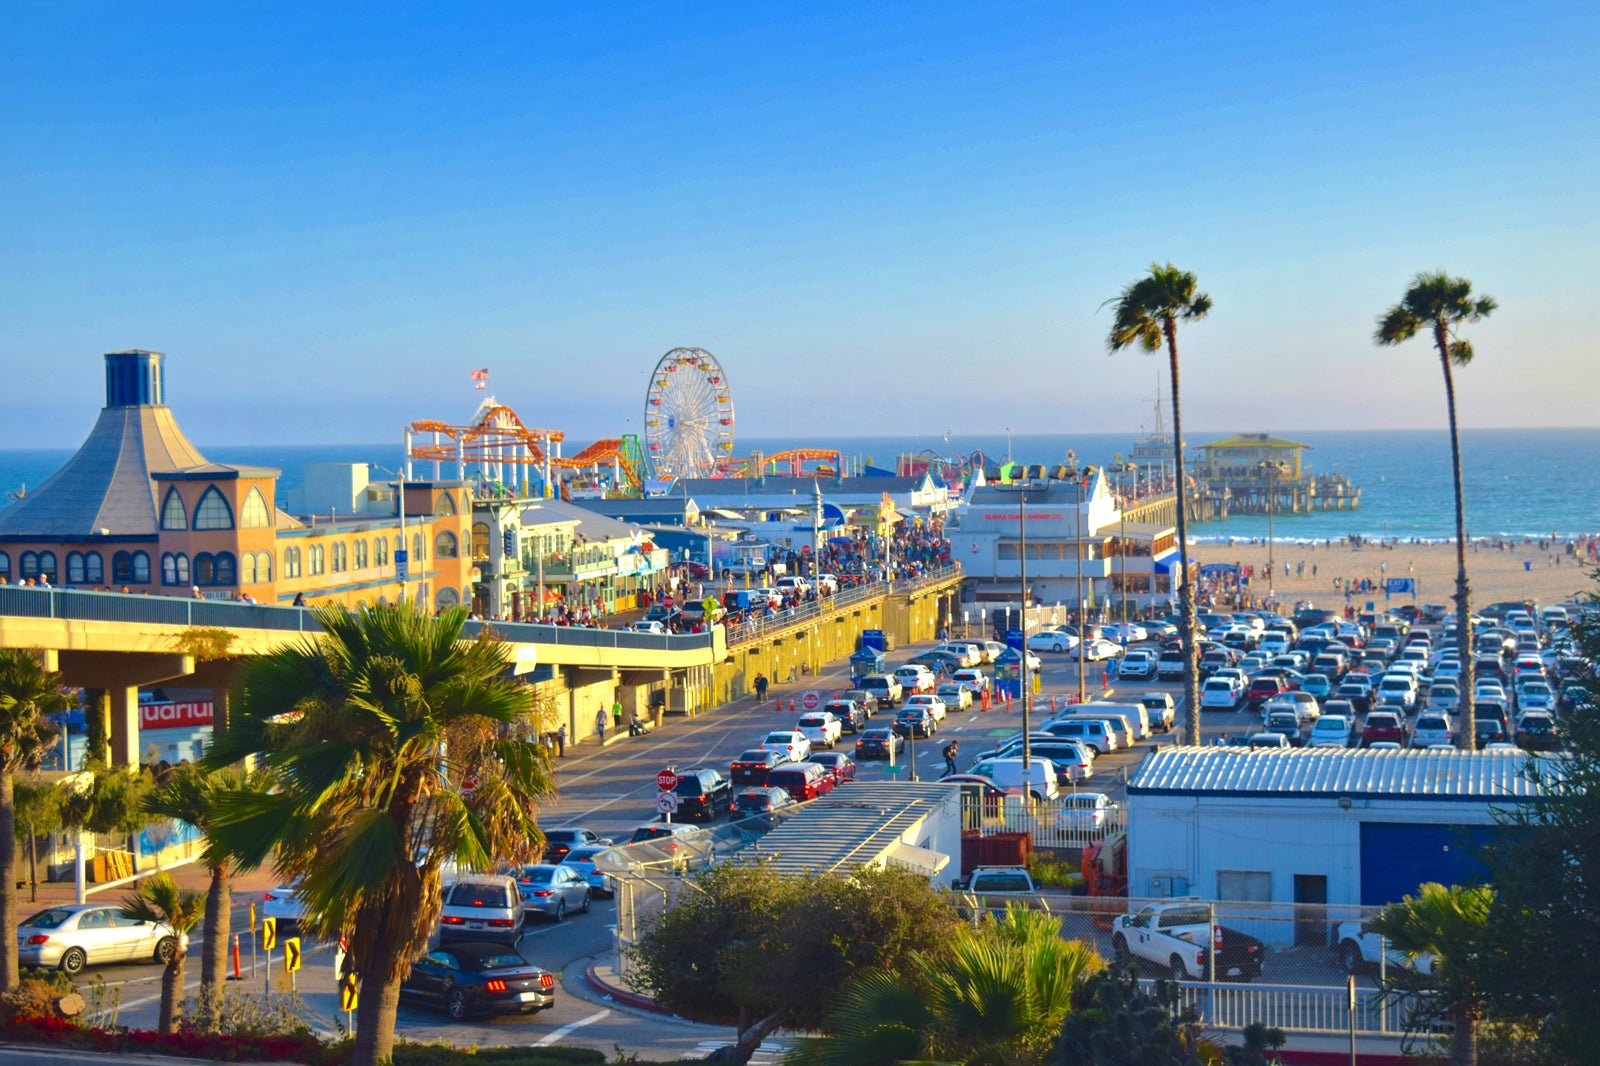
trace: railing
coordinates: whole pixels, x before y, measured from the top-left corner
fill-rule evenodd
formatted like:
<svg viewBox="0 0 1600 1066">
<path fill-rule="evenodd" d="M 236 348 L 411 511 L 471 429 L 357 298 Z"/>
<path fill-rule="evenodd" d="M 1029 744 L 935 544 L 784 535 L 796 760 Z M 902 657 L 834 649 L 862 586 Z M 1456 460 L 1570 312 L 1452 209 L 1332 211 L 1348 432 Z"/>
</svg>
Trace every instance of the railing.
<svg viewBox="0 0 1600 1066">
<path fill-rule="evenodd" d="M 1078 807 L 1073 794 L 1064 792 L 1059 799 L 1030 803 L 1021 802 L 1022 796 L 988 810 L 973 806 L 963 808 L 963 829 L 987 835 L 1022 832 L 1029 834 L 1033 848 L 1064 849 L 1079 848 L 1125 828 L 1127 811 L 1121 805 L 1099 810 Z"/>
<path fill-rule="evenodd" d="M 1188 982 L 1179 983 L 1182 1004 L 1193 1007 L 1207 1026 L 1223 1029 L 1242 1029 L 1254 1022 L 1292 1032 L 1345 1034 L 1353 1030 L 1358 1035 L 1400 1036 L 1407 1031 L 1408 1021 L 1419 1005 L 1419 997 L 1411 994 L 1391 994 L 1375 989 L 1357 989 L 1353 1020 L 1347 987 Z"/>
<path fill-rule="evenodd" d="M 646 650 L 678 651 L 712 647 L 713 635 L 709 632 L 694 634 L 652 634 L 623 629 L 605 629 L 496 621 L 468 621 L 463 628 L 463 635 L 471 637 L 486 629 L 499 639 L 515 643 L 528 643 L 559 646 Z"/>
<path fill-rule="evenodd" d="M 803 603 L 794 609 L 781 609 L 771 614 L 744 620 L 726 627 L 726 641 L 729 648 L 766 638 L 781 635 L 788 630 L 800 628 L 836 611 L 881 598 L 893 591 L 910 592 L 948 580 L 960 573 L 960 566 L 953 564 L 924 574 L 916 579 L 897 579 L 891 582 L 878 579 L 853 587 L 831 597 L 820 597 L 815 601 Z"/>
</svg>

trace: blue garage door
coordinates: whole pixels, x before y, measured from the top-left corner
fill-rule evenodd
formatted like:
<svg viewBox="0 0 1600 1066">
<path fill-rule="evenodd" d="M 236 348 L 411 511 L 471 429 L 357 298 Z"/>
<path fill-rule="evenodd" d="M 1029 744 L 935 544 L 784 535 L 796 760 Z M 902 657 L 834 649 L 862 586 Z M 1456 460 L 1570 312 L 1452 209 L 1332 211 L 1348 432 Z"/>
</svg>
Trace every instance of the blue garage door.
<svg viewBox="0 0 1600 1066">
<path fill-rule="evenodd" d="M 1422 882 L 1438 882 L 1446 885 L 1480 883 L 1489 879 L 1488 869 L 1477 859 L 1476 851 L 1499 830 L 1492 826 L 1455 826 L 1430 824 L 1362 822 L 1361 827 L 1361 904 L 1377 906 L 1400 901 L 1405 895 L 1414 895 Z"/>
</svg>

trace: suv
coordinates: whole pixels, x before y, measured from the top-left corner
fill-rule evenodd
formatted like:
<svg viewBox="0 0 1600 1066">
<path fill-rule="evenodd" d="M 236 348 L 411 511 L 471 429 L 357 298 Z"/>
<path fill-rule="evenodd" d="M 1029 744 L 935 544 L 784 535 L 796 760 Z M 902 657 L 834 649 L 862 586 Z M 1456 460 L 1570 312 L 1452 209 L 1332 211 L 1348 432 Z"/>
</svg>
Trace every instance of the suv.
<svg viewBox="0 0 1600 1066">
<path fill-rule="evenodd" d="M 864 705 L 853 700 L 840 698 L 824 704 L 822 711 L 833 715 L 840 725 L 841 733 L 857 734 L 871 715 Z"/>
<path fill-rule="evenodd" d="M 833 714 L 825 710 L 804 712 L 798 720 L 797 728 L 811 743 L 813 750 L 820 748 L 832 749 L 836 746 L 842 733 L 842 724 Z"/>
<path fill-rule="evenodd" d="M 1450 746 L 1453 742 L 1453 731 L 1449 717 L 1441 712 L 1424 712 L 1419 717 L 1412 730 L 1411 748 L 1425 748 L 1433 746 Z"/>
<path fill-rule="evenodd" d="M 1249 709 L 1257 710 L 1267 701 L 1289 689 L 1286 683 L 1280 676 L 1259 676 L 1251 680 L 1245 694 Z"/>
<path fill-rule="evenodd" d="M 1374 710 L 1368 714 L 1363 725 L 1360 742 L 1362 747 L 1366 747 L 1375 742 L 1384 741 L 1393 742 L 1404 745 L 1406 739 L 1403 721 L 1398 713 L 1390 711 L 1380 711 Z"/>
<path fill-rule="evenodd" d="M 781 788 L 798 802 L 805 802 L 825 794 L 835 787 L 837 780 L 827 769 L 818 763 L 806 762 L 777 767 L 768 775 L 767 788 Z"/>
<path fill-rule="evenodd" d="M 1175 706 L 1170 694 L 1163 692 L 1147 692 L 1141 698 L 1141 702 L 1145 709 L 1149 720 L 1151 730 L 1155 732 L 1166 733 L 1173 729 L 1175 722 Z"/>
<path fill-rule="evenodd" d="M 878 707 L 892 709 L 899 705 L 903 698 L 903 688 L 896 678 L 885 675 L 870 675 L 859 679 L 856 683 L 856 688 L 870 698 L 875 699 Z"/>
<path fill-rule="evenodd" d="M 1135 649 L 1126 653 L 1117 669 L 1120 678 L 1146 680 L 1155 676 L 1159 661 L 1155 653 L 1149 649 Z"/>
<path fill-rule="evenodd" d="M 1182 649 L 1170 649 L 1162 651 L 1157 664 L 1157 677 L 1161 679 L 1183 678 L 1185 666 Z"/>
<path fill-rule="evenodd" d="M 696 819 L 713 820 L 729 801 L 732 787 L 729 781 L 720 771 L 710 768 L 696 768 L 678 772 L 678 779 L 673 791 L 678 799 L 677 817 L 686 820 Z"/>
<path fill-rule="evenodd" d="M 770 771 L 783 763 L 785 759 L 776 752 L 762 748 L 745 750 L 738 758 L 730 764 L 730 777 L 733 785 L 744 787 L 759 787 L 764 785 Z"/>
<path fill-rule="evenodd" d="M 514 879 L 505 875 L 483 874 L 467 874 L 460 877 L 445 896 L 441 909 L 440 924 L 440 941 L 461 940 L 495 940 L 514 947 L 523 934 L 526 916 L 519 889 Z"/>
</svg>

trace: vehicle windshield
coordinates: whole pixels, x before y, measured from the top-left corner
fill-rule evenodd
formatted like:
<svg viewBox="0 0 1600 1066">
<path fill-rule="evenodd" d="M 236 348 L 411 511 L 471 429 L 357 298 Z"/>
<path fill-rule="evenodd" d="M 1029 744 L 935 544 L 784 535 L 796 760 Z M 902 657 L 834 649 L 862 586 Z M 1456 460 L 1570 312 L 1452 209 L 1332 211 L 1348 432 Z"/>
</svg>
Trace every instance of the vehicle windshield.
<svg viewBox="0 0 1600 1066">
<path fill-rule="evenodd" d="M 72 912 L 64 909 L 52 909 L 37 913 L 20 923 L 20 927 L 35 928 L 58 928 L 72 916 Z"/>
</svg>

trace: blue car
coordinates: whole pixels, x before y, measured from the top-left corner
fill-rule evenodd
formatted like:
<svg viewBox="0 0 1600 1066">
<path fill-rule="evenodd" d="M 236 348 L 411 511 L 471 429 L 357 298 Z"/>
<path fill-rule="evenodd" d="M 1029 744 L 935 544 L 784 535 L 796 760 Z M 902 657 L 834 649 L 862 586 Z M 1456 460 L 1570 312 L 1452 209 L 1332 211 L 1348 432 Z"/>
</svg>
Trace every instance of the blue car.
<svg viewBox="0 0 1600 1066">
<path fill-rule="evenodd" d="M 1305 676 L 1301 683 L 1300 689 L 1320 700 L 1325 699 L 1330 693 L 1333 687 L 1331 679 L 1324 674 L 1314 673 Z"/>
</svg>

